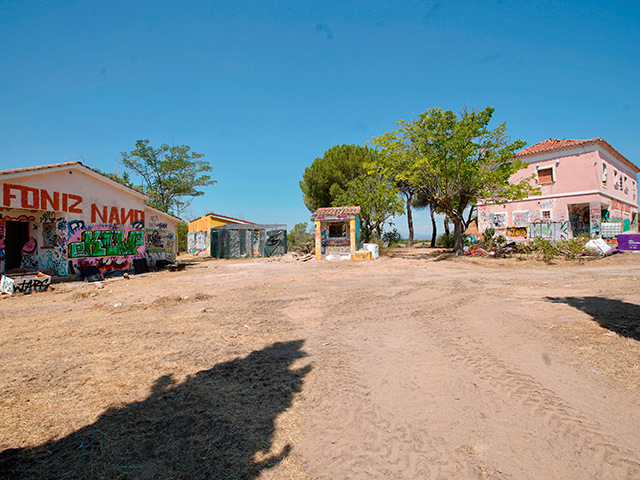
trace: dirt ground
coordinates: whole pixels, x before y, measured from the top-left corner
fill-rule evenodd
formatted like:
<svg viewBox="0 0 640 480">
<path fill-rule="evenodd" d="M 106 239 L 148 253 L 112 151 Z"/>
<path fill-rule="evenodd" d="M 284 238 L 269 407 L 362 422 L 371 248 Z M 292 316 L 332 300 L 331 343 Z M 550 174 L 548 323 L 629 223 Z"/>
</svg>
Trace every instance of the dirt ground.
<svg viewBox="0 0 640 480">
<path fill-rule="evenodd" d="M 0 299 L 0 478 L 183 479 L 640 479 L 640 254 L 626 254 L 583 263 L 559 261 L 552 266 L 531 259 L 457 258 L 427 249 L 398 249 L 373 262 L 198 261 L 182 272 L 162 272 L 109 280 L 101 284 L 65 283 L 48 292 Z"/>
</svg>

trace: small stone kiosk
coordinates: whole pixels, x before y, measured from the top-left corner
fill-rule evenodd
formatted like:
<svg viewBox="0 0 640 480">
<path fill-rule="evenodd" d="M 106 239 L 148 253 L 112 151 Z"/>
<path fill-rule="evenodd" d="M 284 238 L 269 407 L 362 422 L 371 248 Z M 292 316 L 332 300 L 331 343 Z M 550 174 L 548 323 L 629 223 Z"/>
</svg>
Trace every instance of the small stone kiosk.
<svg viewBox="0 0 640 480">
<path fill-rule="evenodd" d="M 316 223 L 315 232 L 315 251 L 317 260 L 327 259 L 344 260 L 371 260 L 371 252 L 357 252 L 360 245 L 360 206 L 346 206 L 344 207 L 327 207 L 317 209 L 312 216 Z"/>
</svg>

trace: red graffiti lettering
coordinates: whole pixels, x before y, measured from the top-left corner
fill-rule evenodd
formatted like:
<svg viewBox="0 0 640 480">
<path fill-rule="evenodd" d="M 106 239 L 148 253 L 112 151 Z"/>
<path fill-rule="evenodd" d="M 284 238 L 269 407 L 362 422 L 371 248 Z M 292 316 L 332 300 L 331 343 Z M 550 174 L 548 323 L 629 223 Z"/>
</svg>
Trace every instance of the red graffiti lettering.
<svg viewBox="0 0 640 480">
<path fill-rule="evenodd" d="M 50 208 L 55 211 L 60 211 L 79 214 L 83 213 L 83 209 L 79 207 L 83 200 L 82 196 L 64 193 L 62 195 L 62 208 L 60 208 L 60 192 L 53 192 L 53 194 L 44 189 L 11 184 L 4 184 L 3 189 L 3 205 L 6 207 L 12 207 L 12 200 L 19 198 L 12 191 L 20 191 L 20 208 L 36 210 L 48 210 Z M 74 203 L 69 206 L 69 199 Z"/>
<path fill-rule="evenodd" d="M 81 203 L 83 199 L 81 196 L 69 194 L 69 199 L 71 200 L 75 200 L 75 203 L 69 206 L 68 212 L 71 213 L 83 213 L 83 212 L 82 208 L 77 208 L 77 206 Z"/>
<path fill-rule="evenodd" d="M 107 222 L 107 207 L 105 206 L 102 207 L 102 213 L 99 209 L 95 204 L 91 204 L 91 223 L 101 223 L 106 224 Z M 100 222 L 96 221 L 98 216 L 100 218 Z"/>
<path fill-rule="evenodd" d="M 40 194 L 41 200 L 41 210 L 49 210 L 47 203 L 51 206 L 50 210 L 59 211 L 60 207 L 60 192 L 53 192 L 53 199 L 50 195 L 49 192 L 45 190 L 41 190 Z"/>
</svg>

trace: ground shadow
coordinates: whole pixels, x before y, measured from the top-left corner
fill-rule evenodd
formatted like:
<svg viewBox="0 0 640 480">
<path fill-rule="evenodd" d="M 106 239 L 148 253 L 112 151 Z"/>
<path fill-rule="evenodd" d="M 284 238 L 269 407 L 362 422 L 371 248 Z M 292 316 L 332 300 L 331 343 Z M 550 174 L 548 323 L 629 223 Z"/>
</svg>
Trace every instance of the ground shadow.
<svg viewBox="0 0 640 480">
<path fill-rule="evenodd" d="M 566 303 L 588 314 L 604 328 L 606 328 L 623 336 L 640 340 L 640 306 L 638 305 L 618 300 L 599 297 L 567 297 L 561 298 L 547 297 L 550 301 L 562 303 Z"/>
<path fill-rule="evenodd" d="M 271 454 L 276 417 L 291 406 L 293 395 L 301 390 L 304 377 L 310 370 L 310 366 L 292 370 L 291 363 L 306 355 L 301 349 L 304 342 L 300 340 L 274 344 L 245 357 L 219 364 L 208 370 L 199 372 L 178 385 L 168 376 L 161 377 L 156 382 L 149 397 L 142 401 L 108 410 L 94 423 L 77 431 L 62 439 L 29 449 L 10 449 L 0 453 L 0 477 L 11 479 L 58 479 L 62 478 L 103 479 L 236 479 L 249 480 L 257 477 L 263 469 L 275 466 L 290 453 L 291 445 Z M 259 452 L 260 460 L 253 458 Z"/>
<path fill-rule="evenodd" d="M 403 248 L 386 249 L 384 255 L 390 258 L 397 258 L 411 260 L 424 260 L 441 261 L 450 260 L 455 257 L 455 251 L 448 249 L 444 249 L 440 247 L 433 248 L 429 247 L 418 247 L 408 248 Z"/>
</svg>

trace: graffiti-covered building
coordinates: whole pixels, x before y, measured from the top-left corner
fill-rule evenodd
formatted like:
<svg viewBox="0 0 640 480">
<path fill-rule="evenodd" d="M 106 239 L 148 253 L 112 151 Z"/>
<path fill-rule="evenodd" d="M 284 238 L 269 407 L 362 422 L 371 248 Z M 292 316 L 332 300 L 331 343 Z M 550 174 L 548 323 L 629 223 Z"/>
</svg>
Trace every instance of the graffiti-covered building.
<svg viewBox="0 0 640 480">
<path fill-rule="evenodd" d="M 174 260 L 176 252 L 176 228 L 181 220 L 145 204 L 146 195 L 119 183 L 77 161 L 57 164 L 0 171 L 0 273 L 18 269 L 44 271 L 61 277 L 80 273 L 80 268 L 94 266 L 106 274 L 111 272 L 133 270 L 133 260 L 144 258 L 152 266 L 158 260 Z"/>
<path fill-rule="evenodd" d="M 527 168 L 514 175 L 515 182 L 532 175 L 534 184 L 540 188 L 540 195 L 500 205 L 478 204 L 478 228 L 481 233 L 489 227 L 493 227 L 496 233 L 515 240 L 521 240 L 538 237 L 552 239 L 567 239 L 583 234 L 595 237 L 613 238 L 624 232 L 636 232 L 638 228 L 638 188 L 636 177 L 640 169 L 600 137 L 585 140 L 551 139 L 540 142 L 519 152 L 516 157 L 528 163 Z"/>
<path fill-rule="evenodd" d="M 325 258 L 329 255 L 340 256 L 351 259 L 351 255 L 356 253 L 360 244 L 360 212 L 361 210 L 359 206 L 344 206 L 342 207 L 327 207 L 319 208 L 313 213 L 312 217 L 315 221 L 316 225 L 315 232 L 315 251 L 317 260 L 321 260 Z"/>
<path fill-rule="evenodd" d="M 191 221 L 188 223 L 188 252 L 198 255 L 202 254 L 207 256 L 211 254 L 210 248 L 211 242 L 210 232 L 212 228 L 220 227 L 226 225 L 256 225 L 255 223 L 235 218 L 213 213 L 209 213 L 199 218 Z"/>
</svg>

